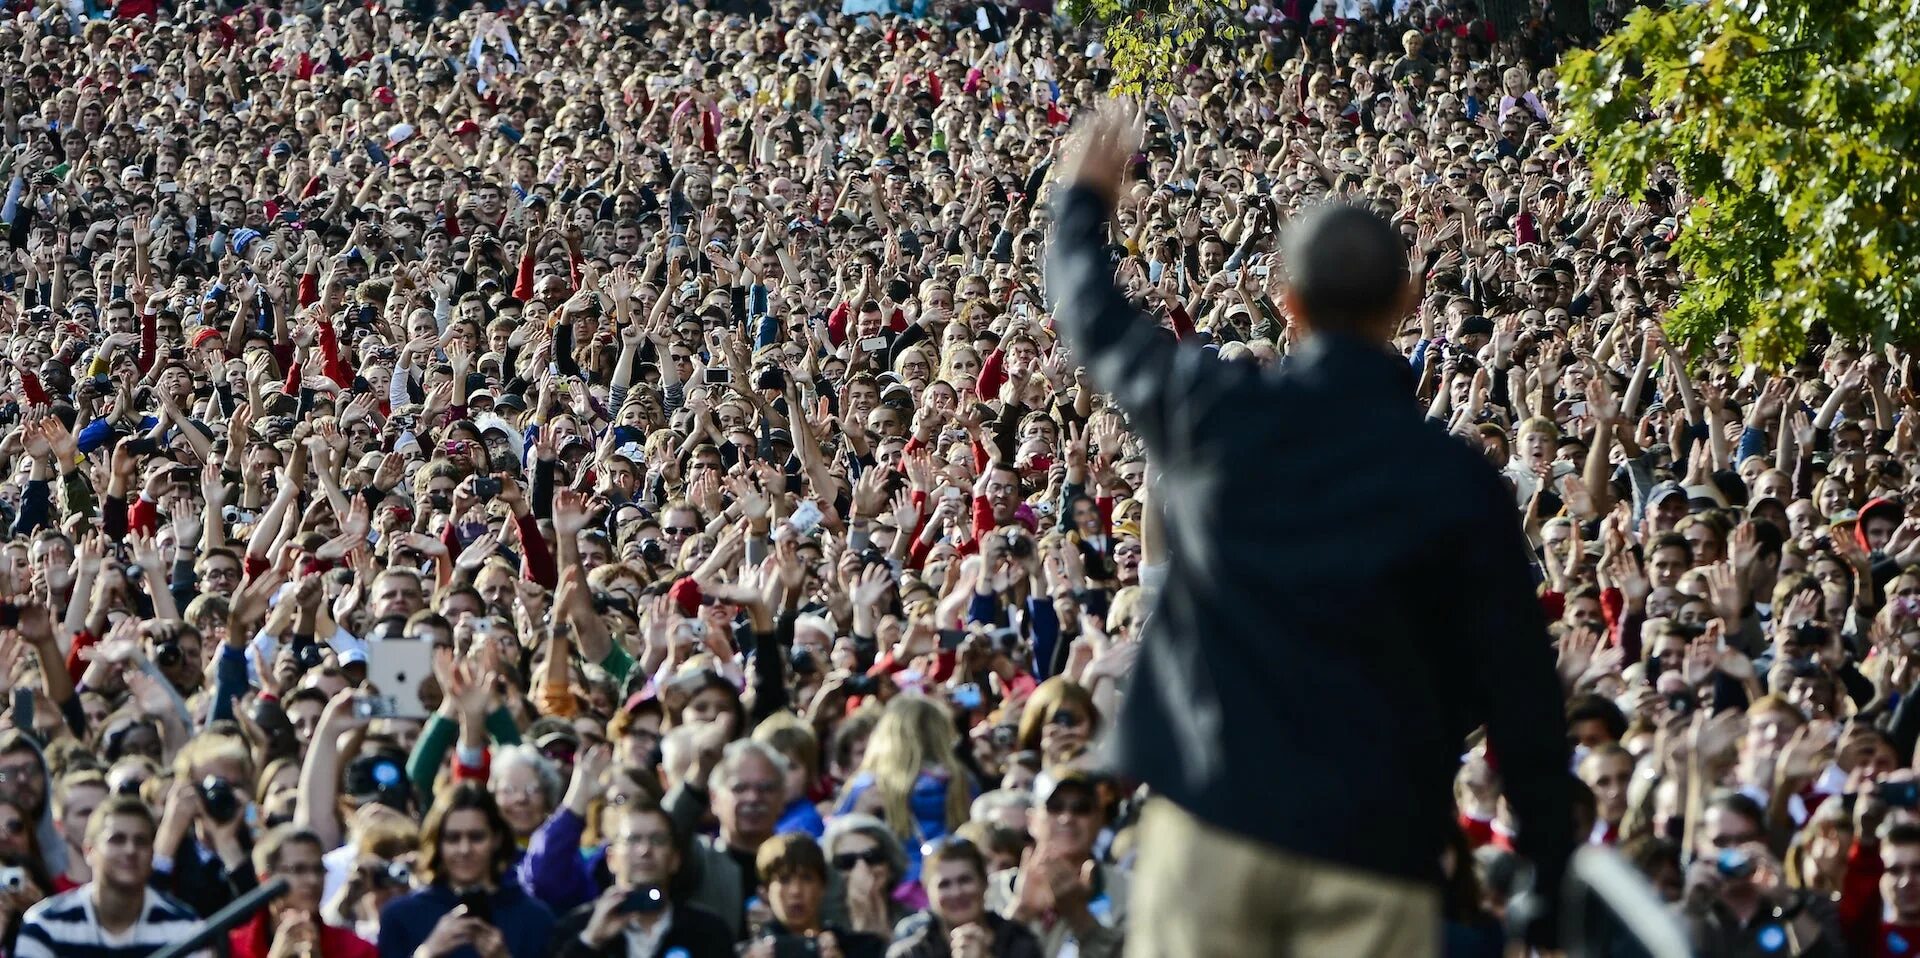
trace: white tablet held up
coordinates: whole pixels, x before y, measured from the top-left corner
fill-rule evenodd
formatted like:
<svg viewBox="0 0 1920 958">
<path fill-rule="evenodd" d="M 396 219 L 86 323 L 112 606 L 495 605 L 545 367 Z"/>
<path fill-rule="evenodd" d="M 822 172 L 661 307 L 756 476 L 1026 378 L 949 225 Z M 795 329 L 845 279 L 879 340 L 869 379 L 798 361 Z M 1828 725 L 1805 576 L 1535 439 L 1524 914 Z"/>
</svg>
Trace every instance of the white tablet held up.
<svg viewBox="0 0 1920 958">
<path fill-rule="evenodd" d="M 367 675 L 374 694 L 360 696 L 354 704 L 357 715 L 368 718 L 387 717 L 425 720 L 429 714 L 421 699 L 420 690 L 422 683 L 433 676 L 433 642 L 407 639 L 369 643 Z"/>
</svg>

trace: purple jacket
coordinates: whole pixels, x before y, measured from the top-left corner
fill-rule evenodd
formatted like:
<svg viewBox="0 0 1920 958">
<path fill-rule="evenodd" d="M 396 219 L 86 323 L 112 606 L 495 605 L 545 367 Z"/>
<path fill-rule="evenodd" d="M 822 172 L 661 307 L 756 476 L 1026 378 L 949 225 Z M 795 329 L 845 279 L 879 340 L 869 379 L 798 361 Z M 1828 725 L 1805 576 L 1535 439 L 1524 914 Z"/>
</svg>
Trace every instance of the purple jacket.
<svg viewBox="0 0 1920 958">
<path fill-rule="evenodd" d="M 515 869 L 520 886 L 558 914 L 563 914 L 598 897 L 602 889 L 599 875 L 604 871 L 605 845 L 587 848 L 581 845 L 586 820 L 564 807 L 554 812 L 531 836 L 528 847 Z"/>
</svg>

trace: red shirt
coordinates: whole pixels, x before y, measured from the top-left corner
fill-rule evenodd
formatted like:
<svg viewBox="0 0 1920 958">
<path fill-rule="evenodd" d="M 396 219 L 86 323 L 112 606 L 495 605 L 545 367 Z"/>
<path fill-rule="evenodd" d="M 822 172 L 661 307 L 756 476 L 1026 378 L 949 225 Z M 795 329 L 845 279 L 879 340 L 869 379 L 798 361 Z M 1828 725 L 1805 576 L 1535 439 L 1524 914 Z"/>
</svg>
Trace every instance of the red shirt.
<svg viewBox="0 0 1920 958">
<path fill-rule="evenodd" d="M 367 941 L 350 930 L 321 923 L 316 915 L 315 921 L 319 929 L 319 955 L 323 958 L 377 958 L 378 952 L 375 944 Z M 267 958 L 271 944 L 269 932 L 272 909 L 263 909 L 255 914 L 249 921 L 230 932 L 231 958 Z"/>
</svg>

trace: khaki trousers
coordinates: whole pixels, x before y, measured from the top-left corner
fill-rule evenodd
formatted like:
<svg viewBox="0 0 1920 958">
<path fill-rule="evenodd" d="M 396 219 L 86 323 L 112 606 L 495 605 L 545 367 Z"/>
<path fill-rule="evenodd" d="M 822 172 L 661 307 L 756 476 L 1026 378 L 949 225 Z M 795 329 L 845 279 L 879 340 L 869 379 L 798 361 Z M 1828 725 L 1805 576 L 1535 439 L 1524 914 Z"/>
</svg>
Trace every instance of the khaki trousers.
<svg viewBox="0 0 1920 958">
<path fill-rule="evenodd" d="M 1291 854 L 1206 825 L 1166 799 L 1155 799 L 1143 810 L 1127 934 L 1127 958 L 1293 958 L 1372 958 L 1437 958 L 1440 952 L 1440 898 L 1438 889 L 1420 883 L 1376 875 Z"/>
</svg>

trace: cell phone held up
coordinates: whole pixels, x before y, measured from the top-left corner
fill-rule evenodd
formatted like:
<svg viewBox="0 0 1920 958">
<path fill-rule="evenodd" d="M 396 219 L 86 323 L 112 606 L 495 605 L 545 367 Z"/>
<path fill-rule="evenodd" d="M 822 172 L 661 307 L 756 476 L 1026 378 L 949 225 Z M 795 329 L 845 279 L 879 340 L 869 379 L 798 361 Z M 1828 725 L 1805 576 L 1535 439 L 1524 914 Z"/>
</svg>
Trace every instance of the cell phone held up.
<svg viewBox="0 0 1920 958">
<path fill-rule="evenodd" d="M 1875 789 L 1876 798 L 1894 808 L 1910 809 L 1920 806 L 1920 781 L 1909 781 L 1885 782 L 1879 783 Z"/>
<path fill-rule="evenodd" d="M 663 910 L 667 905 L 667 898 L 658 886 L 638 886 L 626 892 L 617 908 L 617 914 L 654 914 Z"/>
<path fill-rule="evenodd" d="M 492 920 L 491 902 L 488 893 L 483 889 L 475 889 L 464 892 L 459 896 L 460 906 L 467 917 L 475 918 L 491 924 Z"/>
</svg>

